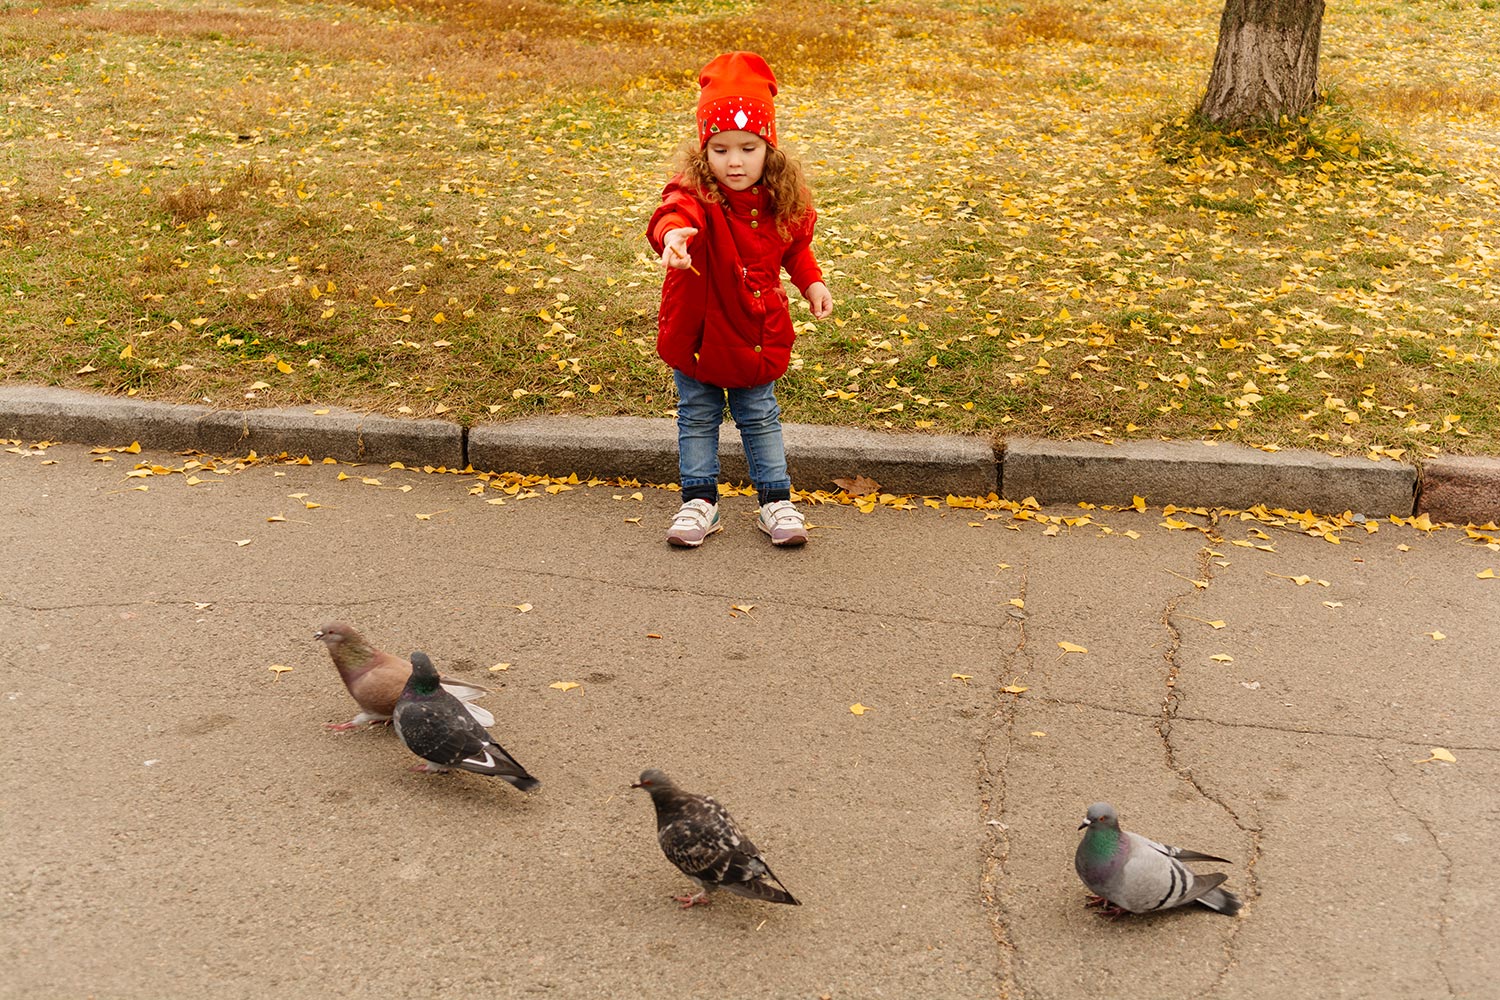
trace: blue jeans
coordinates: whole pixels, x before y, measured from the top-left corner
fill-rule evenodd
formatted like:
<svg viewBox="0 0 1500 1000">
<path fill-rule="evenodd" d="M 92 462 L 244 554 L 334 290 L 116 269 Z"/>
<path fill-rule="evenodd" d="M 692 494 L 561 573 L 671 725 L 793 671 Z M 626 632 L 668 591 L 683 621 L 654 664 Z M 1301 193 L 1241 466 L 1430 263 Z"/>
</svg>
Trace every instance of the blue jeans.
<svg viewBox="0 0 1500 1000">
<path fill-rule="evenodd" d="M 726 401 L 741 438 L 751 479 L 763 503 L 790 498 L 790 484 L 774 383 L 742 389 L 725 389 L 701 382 L 673 370 L 679 400 L 677 417 L 680 481 L 683 500 L 702 499 L 717 503 L 720 466 L 718 456 L 719 432 Z"/>
</svg>

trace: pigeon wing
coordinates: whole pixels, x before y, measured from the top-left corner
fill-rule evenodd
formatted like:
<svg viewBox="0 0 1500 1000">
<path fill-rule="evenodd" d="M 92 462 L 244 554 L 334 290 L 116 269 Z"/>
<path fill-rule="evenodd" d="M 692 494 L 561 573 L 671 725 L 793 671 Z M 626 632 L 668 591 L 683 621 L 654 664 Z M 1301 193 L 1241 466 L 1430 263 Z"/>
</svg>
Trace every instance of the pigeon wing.
<svg viewBox="0 0 1500 1000">
<path fill-rule="evenodd" d="M 751 840 L 741 833 L 727 811 L 715 800 L 707 796 L 691 796 L 681 803 L 673 819 L 659 829 L 659 839 L 665 855 L 684 873 L 707 886 L 718 886 L 743 896 L 799 905 L 795 899 L 776 878 Z M 779 889 L 765 882 L 767 878 L 775 882 Z"/>
<path fill-rule="evenodd" d="M 1136 913 L 1175 908 L 1194 901 L 1214 889 L 1228 877 L 1222 873 L 1198 875 L 1191 871 L 1177 858 L 1161 849 L 1162 845 L 1136 834 L 1124 831 L 1123 836 L 1131 838 L 1133 846 L 1128 859 L 1105 894 L 1110 901 L 1125 909 Z"/>
<path fill-rule="evenodd" d="M 683 796 L 668 821 L 660 826 L 658 834 L 664 854 L 685 874 L 709 884 L 719 885 L 748 841 L 740 835 L 728 813 L 712 797 Z"/>
<path fill-rule="evenodd" d="M 460 702 L 450 697 L 416 701 L 404 701 L 397 705 L 393 719 L 398 736 L 413 753 L 427 760 L 446 766 L 462 766 L 462 762 L 471 757 L 484 758 L 488 735 L 473 719 Z"/>
<path fill-rule="evenodd" d="M 530 791 L 539 786 L 540 782 L 528 773 L 525 768 L 500 745 L 492 739 L 487 739 L 480 747 L 478 752 L 454 762 L 457 767 L 477 773 L 498 776 L 522 791 Z"/>
</svg>

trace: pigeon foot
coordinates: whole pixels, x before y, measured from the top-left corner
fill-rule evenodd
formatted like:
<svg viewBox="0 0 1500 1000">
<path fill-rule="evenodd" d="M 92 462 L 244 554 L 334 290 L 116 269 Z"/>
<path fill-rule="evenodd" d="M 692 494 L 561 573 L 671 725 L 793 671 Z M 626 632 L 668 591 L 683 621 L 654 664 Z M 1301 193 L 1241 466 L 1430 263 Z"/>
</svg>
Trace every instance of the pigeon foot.
<svg viewBox="0 0 1500 1000">
<path fill-rule="evenodd" d="M 1125 915 L 1128 911 L 1109 902 L 1105 897 L 1089 894 L 1086 903 L 1086 907 L 1097 907 L 1101 915 L 1116 919 Z"/>
<path fill-rule="evenodd" d="M 710 901 L 707 892 L 700 892 L 696 894 L 683 896 L 674 896 L 673 898 L 681 904 L 681 909 L 688 909 L 695 905 L 709 905 Z"/>
<path fill-rule="evenodd" d="M 325 728 L 331 731 L 347 731 L 358 727 L 359 723 L 349 722 L 341 723 L 329 723 L 325 724 Z"/>
</svg>

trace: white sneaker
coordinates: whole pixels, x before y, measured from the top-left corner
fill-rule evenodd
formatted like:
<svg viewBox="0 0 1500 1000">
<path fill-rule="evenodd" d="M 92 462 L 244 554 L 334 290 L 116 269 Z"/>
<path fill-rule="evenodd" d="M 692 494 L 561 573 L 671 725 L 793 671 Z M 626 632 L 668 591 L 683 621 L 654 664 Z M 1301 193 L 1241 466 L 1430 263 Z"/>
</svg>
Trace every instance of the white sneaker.
<svg viewBox="0 0 1500 1000">
<path fill-rule="evenodd" d="M 779 546 L 799 546 L 805 544 L 808 540 L 805 517 L 790 501 L 777 501 L 762 505 L 759 509 L 758 527 L 770 537 L 773 544 Z"/>
<path fill-rule="evenodd" d="M 679 547 L 696 547 L 701 545 L 708 535 L 720 531 L 722 527 L 717 505 L 701 498 L 684 502 L 675 516 L 667 534 L 667 543 Z"/>
</svg>

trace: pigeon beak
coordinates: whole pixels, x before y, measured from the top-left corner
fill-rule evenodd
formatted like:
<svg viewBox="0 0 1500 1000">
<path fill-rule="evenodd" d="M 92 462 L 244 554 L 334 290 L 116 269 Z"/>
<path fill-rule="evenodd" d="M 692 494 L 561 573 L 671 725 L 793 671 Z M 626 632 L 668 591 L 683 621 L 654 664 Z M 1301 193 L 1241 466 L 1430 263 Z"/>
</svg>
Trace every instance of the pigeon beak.
<svg viewBox="0 0 1500 1000">
<path fill-rule="evenodd" d="M 634 783 L 631 783 L 629 787 L 632 789 L 643 788 L 645 786 L 638 782 Z"/>
<path fill-rule="evenodd" d="M 1090 826 L 1091 825 L 1089 820 L 1085 819 L 1082 823 L 1080 823 L 1077 829 L 1082 830 Z"/>
</svg>

